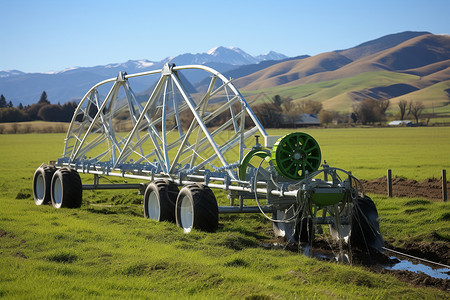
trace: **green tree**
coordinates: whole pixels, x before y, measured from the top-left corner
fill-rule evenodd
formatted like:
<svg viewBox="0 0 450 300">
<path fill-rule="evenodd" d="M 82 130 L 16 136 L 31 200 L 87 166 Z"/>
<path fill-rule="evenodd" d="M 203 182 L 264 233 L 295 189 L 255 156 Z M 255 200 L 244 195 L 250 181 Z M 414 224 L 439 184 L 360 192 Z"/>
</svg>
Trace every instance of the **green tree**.
<svg viewBox="0 0 450 300">
<path fill-rule="evenodd" d="M 3 94 L 1 94 L 0 97 L 0 108 L 5 108 L 7 107 L 7 103 L 5 98 Z"/>
<path fill-rule="evenodd" d="M 24 112 L 18 109 L 19 108 L 10 107 L 6 107 L 8 108 L 4 108 L 0 109 L 0 123 L 3 122 L 18 122 L 26 120 L 27 117 Z"/>
<path fill-rule="evenodd" d="M 38 113 L 40 109 L 44 106 L 48 105 L 49 104 L 41 103 L 36 103 L 25 107 L 24 110 L 24 111 L 28 116 L 30 120 L 37 120 L 38 118 Z"/>
<path fill-rule="evenodd" d="M 70 122 L 73 116 L 75 109 L 76 111 L 77 106 L 76 102 L 68 102 L 64 104 L 63 104 L 61 108 L 62 110 L 61 115 L 61 119 L 60 121 L 66 122 Z"/>
<path fill-rule="evenodd" d="M 37 102 L 40 104 L 50 104 L 49 100 L 47 99 L 47 95 L 45 91 L 43 91 L 41 95 L 40 100 Z"/>
<path fill-rule="evenodd" d="M 273 102 L 276 106 L 281 107 L 282 103 L 283 105 L 283 100 L 280 95 L 275 95 L 272 99 Z"/>
<path fill-rule="evenodd" d="M 41 119 L 45 121 L 60 121 L 62 110 L 60 106 L 58 105 L 43 105 L 38 112 L 37 116 Z"/>
</svg>

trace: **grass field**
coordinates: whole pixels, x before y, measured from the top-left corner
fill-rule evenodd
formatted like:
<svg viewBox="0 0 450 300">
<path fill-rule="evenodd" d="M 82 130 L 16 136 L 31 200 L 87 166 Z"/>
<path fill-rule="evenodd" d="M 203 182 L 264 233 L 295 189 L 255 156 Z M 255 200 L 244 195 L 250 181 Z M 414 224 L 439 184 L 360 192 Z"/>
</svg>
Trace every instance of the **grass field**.
<svg viewBox="0 0 450 300">
<path fill-rule="evenodd" d="M 35 206 L 31 196 L 31 182 L 34 171 L 41 163 L 58 158 L 62 154 L 64 134 L 44 134 L 40 135 L 0 135 L 0 297 L 7 298 L 237 298 L 261 299 L 282 298 L 406 298 L 414 299 L 447 298 L 449 293 L 430 288 L 418 288 L 401 282 L 391 275 L 376 274 L 359 267 L 323 262 L 287 251 L 262 249 L 258 244 L 271 237 L 271 224 L 258 214 L 242 216 L 235 215 L 221 216 L 219 232 L 212 234 L 195 231 L 186 235 L 173 224 L 152 222 L 142 217 L 142 197 L 132 192 L 110 192 L 84 191 L 84 205 L 79 209 L 54 209 L 49 206 Z M 446 155 L 450 132 L 449 128 L 399 128 L 395 129 L 346 129 L 306 130 L 321 144 L 323 156 L 331 165 L 351 170 L 358 177 L 367 178 L 383 176 L 389 163 L 395 174 L 411 178 L 423 178 L 437 176 L 442 168 L 448 168 L 450 164 Z M 412 240 L 434 240 L 436 232 L 444 241 L 450 234 L 448 203 L 429 202 L 422 199 L 395 199 L 376 196 L 374 200 L 380 213 L 381 229 L 386 237 L 397 241 Z M 220 203 L 226 203 L 225 192 L 216 194 Z M 270 131 L 274 135 L 283 135 L 285 131 Z M 418 167 L 423 172 L 415 172 Z"/>
<path fill-rule="evenodd" d="M 326 129 L 296 129 L 299 131 L 303 131 L 313 136 L 318 142 L 322 151 L 322 158 L 326 160 L 329 165 L 345 169 L 352 172 L 357 178 L 372 179 L 386 176 L 387 169 L 392 169 L 393 176 L 409 178 L 420 180 L 433 177 L 440 178 L 443 169 L 450 170 L 450 156 L 447 151 L 450 147 L 450 127 L 405 127 L 401 128 L 378 128 Z M 282 135 L 292 132 L 292 128 L 285 130 L 269 130 L 270 135 Z"/>
</svg>

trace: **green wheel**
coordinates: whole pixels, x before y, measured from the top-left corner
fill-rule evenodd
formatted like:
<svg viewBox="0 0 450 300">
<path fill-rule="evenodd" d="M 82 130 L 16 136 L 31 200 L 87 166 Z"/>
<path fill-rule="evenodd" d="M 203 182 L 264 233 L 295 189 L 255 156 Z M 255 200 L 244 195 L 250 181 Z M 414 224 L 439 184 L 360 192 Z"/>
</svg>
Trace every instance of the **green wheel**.
<svg viewBox="0 0 450 300">
<path fill-rule="evenodd" d="M 271 157 L 272 162 L 276 170 L 282 175 L 290 179 L 297 180 L 305 178 L 306 172 L 311 173 L 315 171 L 320 167 L 321 159 L 321 153 L 319 145 L 314 138 L 307 134 L 298 132 L 289 134 L 279 139 L 274 145 Z"/>
<path fill-rule="evenodd" d="M 269 162 L 270 160 L 270 151 L 268 150 L 252 150 L 246 154 L 242 160 L 241 164 L 238 170 L 239 171 L 238 175 L 240 180 L 246 180 L 246 171 L 250 161 L 254 156 L 257 156 L 263 159 L 268 159 Z"/>
</svg>

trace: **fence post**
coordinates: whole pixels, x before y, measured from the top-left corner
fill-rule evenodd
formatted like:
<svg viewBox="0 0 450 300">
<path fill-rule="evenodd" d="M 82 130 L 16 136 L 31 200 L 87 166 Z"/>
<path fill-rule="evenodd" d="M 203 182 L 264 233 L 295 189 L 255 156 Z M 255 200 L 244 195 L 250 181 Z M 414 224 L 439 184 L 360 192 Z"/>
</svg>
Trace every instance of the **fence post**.
<svg viewBox="0 0 450 300">
<path fill-rule="evenodd" d="M 442 171 L 442 191 L 443 201 L 446 202 L 447 200 L 447 186 L 446 171 L 444 168 Z"/>
<path fill-rule="evenodd" d="M 392 173 L 391 169 L 388 169 L 387 172 L 387 192 L 389 197 L 392 197 Z"/>
</svg>

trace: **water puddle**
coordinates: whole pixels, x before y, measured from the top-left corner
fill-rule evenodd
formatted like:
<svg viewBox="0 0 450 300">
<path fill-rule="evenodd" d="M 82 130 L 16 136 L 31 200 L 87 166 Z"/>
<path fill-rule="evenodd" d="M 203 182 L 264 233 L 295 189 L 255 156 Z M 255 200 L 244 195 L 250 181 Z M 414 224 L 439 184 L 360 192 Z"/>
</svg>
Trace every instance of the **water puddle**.
<svg viewBox="0 0 450 300">
<path fill-rule="evenodd" d="M 450 279 L 450 268 L 441 267 L 439 268 L 433 268 L 427 265 L 419 263 L 414 263 L 408 260 L 400 260 L 399 258 L 391 256 L 391 260 L 398 260 L 399 262 L 392 265 L 385 265 L 384 268 L 388 270 L 401 270 L 408 271 L 416 273 L 422 273 L 434 278 L 443 279 Z"/>
<path fill-rule="evenodd" d="M 417 260 L 412 260 L 404 259 L 394 256 L 390 256 L 389 260 L 395 263 L 389 264 L 381 264 L 382 267 L 387 270 L 397 270 L 413 272 L 419 274 L 424 274 L 431 277 L 438 279 L 450 279 L 450 268 L 445 267 L 441 266 L 433 266 L 420 263 L 416 262 Z M 324 249 L 320 249 L 314 248 L 313 250 L 308 247 L 303 250 L 305 255 L 321 260 L 326 261 L 341 261 L 348 262 L 348 256 L 344 254 L 344 258 L 338 259 L 338 254 L 331 251 L 325 251 Z M 286 245 L 279 243 L 264 243 L 260 245 L 267 249 L 286 249 Z M 296 249 L 292 248 L 291 250 L 299 250 L 295 247 Z"/>
<path fill-rule="evenodd" d="M 310 257 L 325 261 L 343 261 L 347 263 L 349 262 L 348 254 L 343 254 L 343 258 L 339 259 L 339 253 L 334 253 L 330 250 L 326 250 L 319 248 L 310 248 L 308 244 L 307 246 L 302 249 L 304 255 Z M 298 247 L 293 244 L 288 244 L 289 248 L 286 248 L 286 244 L 278 243 L 262 243 L 261 246 L 266 249 L 289 249 L 292 251 L 299 251 Z"/>
</svg>

